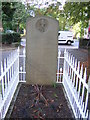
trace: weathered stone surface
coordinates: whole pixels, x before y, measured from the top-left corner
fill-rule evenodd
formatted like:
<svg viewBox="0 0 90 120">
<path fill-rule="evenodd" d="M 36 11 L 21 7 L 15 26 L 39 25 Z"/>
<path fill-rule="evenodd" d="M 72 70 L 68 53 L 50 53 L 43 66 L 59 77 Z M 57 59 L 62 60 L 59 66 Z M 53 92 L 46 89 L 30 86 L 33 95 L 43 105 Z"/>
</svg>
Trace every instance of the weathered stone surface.
<svg viewBox="0 0 90 120">
<path fill-rule="evenodd" d="M 27 21 L 27 32 L 26 39 L 27 37 L 26 44 L 26 83 L 29 84 L 52 84 L 56 79 L 57 60 L 58 46 L 58 21 L 55 20 L 49 17 L 42 16 L 40 17 L 41 16 L 33 18 L 31 19 L 30 17 Z"/>
</svg>

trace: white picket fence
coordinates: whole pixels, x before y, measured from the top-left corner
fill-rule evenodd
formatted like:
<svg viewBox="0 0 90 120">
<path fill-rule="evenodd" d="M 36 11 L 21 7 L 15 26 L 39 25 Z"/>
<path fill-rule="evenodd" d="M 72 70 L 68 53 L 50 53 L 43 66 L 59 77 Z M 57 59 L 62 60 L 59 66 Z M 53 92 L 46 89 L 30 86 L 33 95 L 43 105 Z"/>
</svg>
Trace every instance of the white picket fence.
<svg viewBox="0 0 90 120">
<path fill-rule="evenodd" d="M 86 80 L 86 67 L 84 72 L 83 68 L 83 64 L 82 66 L 80 66 L 80 62 L 75 59 L 70 53 L 65 50 L 64 55 L 62 54 L 64 53 L 59 50 L 58 51 L 58 57 L 57 74 L 57 78 L 56 82 L 58 83 L 62 83 L 67 94 L 67 96 L 69 100 L 71 106 L 74 114 L 75 116 L 75 118 L 89 118 L 89 112 L 87 108 L 88 102 L 88 97 L 89 93 L 88 90 L 89 90 L 87 81 Z M 12 52 L 4 61 L 5 62 L 1 62 L 1 68 L 0 85 L 0 118 L 5 118 L 5 116 L 9 107 L 11 101 L 15 91 L 19 82 L 26 82 L 25 77 L 26 72 L 25 71 L 25 49 L 24 47 L 23 51 L 19 52 L 19 47 L 18 49 Z"/>
<path fill-rule="evenodd" d="M 64 63 L 63 78 L 63 84 L 68 97 L 70 103 L 75 116 L 75 118 L 88 118 L 89 116 L 89 112 L 87 108 L 88 106 L 88 97 L 89 93 L 87 92 L 89 91 L 87 79 L 86 67 L 84 71 L 83 69 L 83 65 L 80 66 L 80 61 L 76 61 L 78 60 L 74 58 L 73 55 L 72 55 L 68 52 L 65 51 L 64 54 Z"/>
<path fill-rule="evenodd" d="M 5 116 L 7 112 L 13 96 L 17 87 L 17 86 L 19 82 L 19 49 L 18 49 L 14 51 L 5 59 L 3 59 L 5 60 L 1 62 L 1 69 L 0 84 L 0 119 L 5 118 Z"/>
</svg>

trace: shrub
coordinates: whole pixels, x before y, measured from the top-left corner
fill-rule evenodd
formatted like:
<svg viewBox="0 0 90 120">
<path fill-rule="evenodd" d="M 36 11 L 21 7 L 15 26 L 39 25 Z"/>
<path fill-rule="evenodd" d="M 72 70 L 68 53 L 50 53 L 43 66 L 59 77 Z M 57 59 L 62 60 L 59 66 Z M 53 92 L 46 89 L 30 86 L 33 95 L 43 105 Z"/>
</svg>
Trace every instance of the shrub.
<svg viewBox="0 0 90 120">
<path fill-rule="evenodd" d="M 87 45 L 89 41 L 89 39 L 80 38 L 79 41 L 79 46 L 80 48 L 85 47 L 87 47 Z M 90 45 L 89 44 L 89 46 L 90 46 Z"/>
<path fill-rule="evenodd" d="M 2 41 L 2 34 L 0 34 L 0 44 Z"/>
<path fill-rule="evenodd" d="M 21 41 L 20 34 L 18 33 L 3 33 L 2 36 L 2 43 L 4 44 L 5 43 L 10 44 L 14 42 L 20 42 Z"/>
<path fill-rule="evenodd" d="M 21 41 L 20 34 L 18 33 L 12 33 L 13 37 L 13 42 L 20 42 Z"/>
</svg>

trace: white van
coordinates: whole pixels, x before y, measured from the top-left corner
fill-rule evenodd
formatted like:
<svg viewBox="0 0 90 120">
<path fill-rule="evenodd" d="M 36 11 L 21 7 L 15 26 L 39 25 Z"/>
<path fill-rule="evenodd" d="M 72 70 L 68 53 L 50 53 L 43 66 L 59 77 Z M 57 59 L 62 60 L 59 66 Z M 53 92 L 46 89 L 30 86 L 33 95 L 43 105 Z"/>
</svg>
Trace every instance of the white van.
<svg viewBox="0 0 90 120">
<path fill-rule="evenodd" d="M 69 31 L 59 31 L 58 34 L 58 43 L 66 44 L 70 44 L 69 45 L 74 42 L 73 37 L 73 32 Z"/>
</svg>

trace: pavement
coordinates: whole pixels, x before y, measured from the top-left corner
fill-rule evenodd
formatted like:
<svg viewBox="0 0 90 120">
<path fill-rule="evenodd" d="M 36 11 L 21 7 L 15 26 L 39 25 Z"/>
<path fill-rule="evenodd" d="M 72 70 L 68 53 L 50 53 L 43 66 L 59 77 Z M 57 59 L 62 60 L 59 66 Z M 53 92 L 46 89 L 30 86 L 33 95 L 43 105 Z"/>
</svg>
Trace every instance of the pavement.
<svg viewBox="0 0 90 120">
<path fill-rule="evenodd" d="M 71 46 L 67 45 L 59 45 L 58 48 L 59 49 L 62 51 L 66 50 L 65 49 L 71 53 L 73 56 L 74 54 L 74 57 L 78 59 L 78 60 L 82 62 L 87 61 L 88 57 L 88 56 L 89 54 L 90 55 L 89 53 L 88 55 L 88 51 L 87 49 L 83 49 L 76 47 L 72 45 Z M 6 51 L 7 52 L 17 49 L 18 48 L 12 45 L 0 45 L 0 53 L 4 53 L 4 55 Z M 26 46 L 22 46 L 21 48 L 25 47 Z M 25 45 L 25 40 L 24 43 L 23 45 Z M 22 42 L 21 43 L 22 45 Z M 0 54 L 0 56 L 1 56 L 1 55 Z"/>
<path fill-rule="evenodd" d="M 0 51 L 7 50 L 12 50 L 17 48 L 13 45 L 11 44 L 1 44 L 0 42 Z"/>
</svg>

